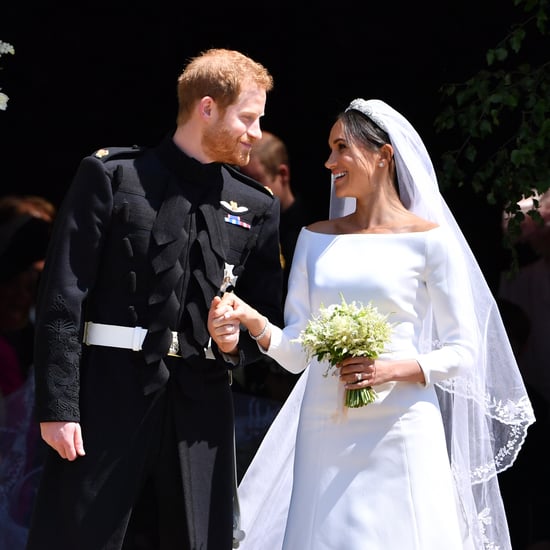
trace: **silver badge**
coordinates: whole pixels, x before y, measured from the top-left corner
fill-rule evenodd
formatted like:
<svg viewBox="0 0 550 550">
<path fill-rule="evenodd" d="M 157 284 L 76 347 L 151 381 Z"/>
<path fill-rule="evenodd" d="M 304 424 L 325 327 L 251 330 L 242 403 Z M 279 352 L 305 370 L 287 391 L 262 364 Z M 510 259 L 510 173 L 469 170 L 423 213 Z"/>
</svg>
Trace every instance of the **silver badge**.
<svg viewBox="0 0 550 550">
<path fill-rule="evenodd" d="M 220 291 L 222 294 L 226 292 L 231 292 L 235 285 L 237 280 L 237 276 L 233 274 L 233 269 L 235 266 L 226 262 L 224 268 L 224 275 L 222 283 L 220 287 Z"/>
</svg>

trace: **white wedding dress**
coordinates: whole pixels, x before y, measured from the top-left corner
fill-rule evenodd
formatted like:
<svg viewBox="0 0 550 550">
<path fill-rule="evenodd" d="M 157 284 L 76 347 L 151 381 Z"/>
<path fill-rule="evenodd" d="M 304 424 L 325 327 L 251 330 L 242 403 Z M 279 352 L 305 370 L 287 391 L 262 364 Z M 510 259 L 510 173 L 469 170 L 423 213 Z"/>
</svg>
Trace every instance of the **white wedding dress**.
<svg viewBox="0 0 550 550">
<path fill-rule="evenodd" d="M 467 277 L 458 247 L 453 247 L 443 228 L 436 228 L 422 233 L 321 235 L 304 228 L 297 243 L 286 304 L 284 330 L 273 328 L 269 355 L 291 372 L 305 371 L 267 435 L 240 486 L 242 526 L 246 534 L 241 550 L 454 550 L 474 548 L 459 513 L 443 425 L 434 383 L 473 368 L 471 352 L 477 337 L 473 327 L 461 322 L 464 312 L 471 319 L 472 300 L 465 284 Z M 321 306 L 340 303 L 342 296 L 349 302 L 373 303 L 393 326 L 391 343 L 383 357 L 417 359 L 425 375 L 426 384 L 394 382 L 376 386 L 377 402 L 358 409 L 343 409 L 344 389 L 337 376 L 323 376 L 327 365 L 309 359 L 295 338 Z M 439 342 L 435 350 L 427 352 L 421 331 L 422 319 L 433 311 Z"/>
</svg>

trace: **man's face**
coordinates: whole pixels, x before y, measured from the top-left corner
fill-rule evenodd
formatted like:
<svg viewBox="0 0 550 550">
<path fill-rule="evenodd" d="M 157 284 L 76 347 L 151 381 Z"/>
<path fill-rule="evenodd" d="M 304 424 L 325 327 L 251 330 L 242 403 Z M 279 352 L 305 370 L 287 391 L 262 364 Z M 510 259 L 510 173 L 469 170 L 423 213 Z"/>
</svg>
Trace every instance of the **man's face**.
<svg viewBox="0 0 550 550">
<path fill-rule="evenodd" d="M 260 118 L 264 113 L 266 98 L 266 91 L 256 85 L 245 85 L 236 103 L 232 104 L 223 112 L 216 110 L 216 114 L 213 118 L 211 123 L 205 130 L 202 137 L 202 147 L 211 162 L 221 162 L 240 166 L 244 166 L 249 162 L 251 146 L 254 140 L 261 139 Z"/>
</svg>

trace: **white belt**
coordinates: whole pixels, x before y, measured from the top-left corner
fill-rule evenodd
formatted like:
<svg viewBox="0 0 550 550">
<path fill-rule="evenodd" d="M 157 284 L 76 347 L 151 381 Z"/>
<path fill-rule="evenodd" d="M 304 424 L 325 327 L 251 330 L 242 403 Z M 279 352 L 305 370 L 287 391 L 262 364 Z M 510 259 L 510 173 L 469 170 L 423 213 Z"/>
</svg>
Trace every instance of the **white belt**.
<svg viewBox="0 0 550 550">
<path fill-rule="evenodd" d="M 131 327 L 90 322 L 85 322 L 83 341 L 86 345 L 95 345 L 129 349 L 136 351 L 141 350 L 143 342 L 148 330 L 141 327 Z M 169 350 L 168 355 L 180 357 L 179 352 L 178 332 L 172 332 L 172 342 Z"/>
</svg>

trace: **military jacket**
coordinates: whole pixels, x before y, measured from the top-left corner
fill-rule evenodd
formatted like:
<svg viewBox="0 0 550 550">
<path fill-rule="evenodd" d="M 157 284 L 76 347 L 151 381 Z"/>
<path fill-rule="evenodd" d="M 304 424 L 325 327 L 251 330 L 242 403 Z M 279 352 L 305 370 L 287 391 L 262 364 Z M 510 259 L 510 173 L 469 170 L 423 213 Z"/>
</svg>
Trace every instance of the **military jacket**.
<svg viewBox="0 0 550 550">
<path fill-rule="evenodd" d="M 102 149 L 83 159 L 57 216 L 39 292 L 35 354 L 37 416 L 40 421 L 79 421 L 80 380 L 82 365 L 91 361 L 82 340 L 85 321 L 148 329 L 142 351 L 116 350 L 117 363 L 124 363 L 145 393 L 154 392 L 166 382 L 168 375 L 165 359 L 171 340 L 171 331 L 178 332 L 181 355 L 185 365 L 181 375 L 190 392 L 206 393 L 207 377 L 220 375 L 230 367 L 213 346 L 216 360 L 207 359 L 204 353 L 210 342 L 206 324 L 208 309 L 213 296 L 220 292 L 228 265 L 238 278 L 230 281 L 236 293 L 276 323 L 282 323 L 281 299 L 282 279 L 278 248 L 279 202 L 265 188 L 228 165 L 217 163 L 203 164 L 187 156 L 168 137 L 155 148 Z M 240 338 L 240 362 L 245 365 L 261 356 L 256 344 L 244 330 Z"/>
</svg>

